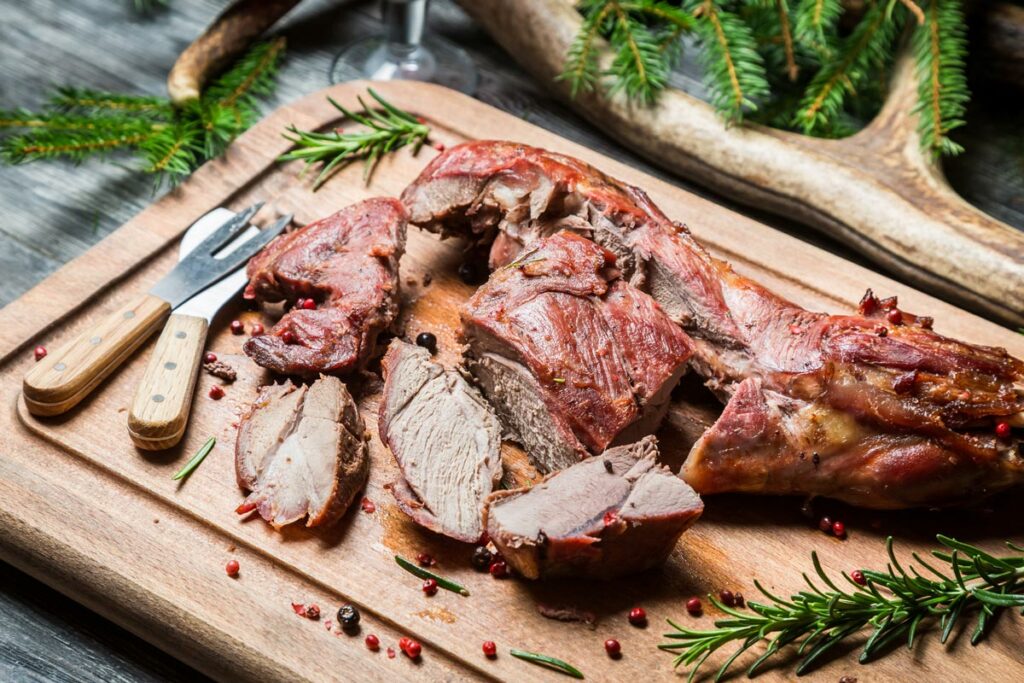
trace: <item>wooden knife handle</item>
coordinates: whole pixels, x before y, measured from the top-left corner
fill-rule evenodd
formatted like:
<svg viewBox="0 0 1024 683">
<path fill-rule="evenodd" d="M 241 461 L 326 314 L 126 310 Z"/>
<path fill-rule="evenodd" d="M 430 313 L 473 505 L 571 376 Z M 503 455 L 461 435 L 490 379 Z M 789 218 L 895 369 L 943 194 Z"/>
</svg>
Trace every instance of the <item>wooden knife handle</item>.
<svg viewBox="0 0 1024 683">
<path fill-rule="evenodd" d="M 172 314 L 159 339 L 135 394 L 129 411 L 128 428 L 132 440 L 137 447 L 148 450 L 158 450 L 172 447 L 179 442 L 186 428 L 192 399 L 207 335 L 208 325 L 205 318 L 178 314 Z"/>
<path fill-rule="evenodd" d="M 105 378 L 118 367 L 154 332 L 170 311 L 169 303 L 158 297 L 146 294 L 113 312 L 96 325 L 88 329 L 71 342 L 50 353 L 34 365 L 23 380 L 23 393 L 28 410 L 35 415 L 50 416 L 64 413 L 82 400 Z"/>
</svg>

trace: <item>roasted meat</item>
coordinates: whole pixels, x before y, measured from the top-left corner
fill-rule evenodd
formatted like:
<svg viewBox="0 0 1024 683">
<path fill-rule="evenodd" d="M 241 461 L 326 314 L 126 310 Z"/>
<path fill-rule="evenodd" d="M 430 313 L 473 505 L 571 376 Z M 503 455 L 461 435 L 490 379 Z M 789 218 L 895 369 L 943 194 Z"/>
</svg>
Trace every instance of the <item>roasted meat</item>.
<svg viewBox="0 0 1024 683">
<path fill-rule="evenodd" d="M 533 487 L 493 493 L 488 500 L 486 518 L 487 533 L 504 557 L 519 574 L 532 579 L 562 576 L 611 578 L 643 570 L 663 562 L 674 547 L 680 535 L 698 519 L 703 510 L 703 504 L 694 490 L 668 469 L 657 464 L 657 441 L 651 436 L 629 445 L 616 447 L 547 477 Z"/>
<path fill-rule="evenodd" d="M 895 508 L 960 502 L 1024 481 L 1020 433 L 997 437 L 996 424 L 1024 427 L 1024 364 L 1001 349 L 971 345 L 933 333 L 930 319 L 900 311 L 895 300 L 880 300 L 867 294 L 857 315 L 831 315 L 804 310 L 734 272 L 730 265 L 709 255 L 684 226 L 671 222 L 641 190 L 612 179 L 579 160 L 515 143 L 480 141 L 457 146 L 435 158 L 402 196 L 414 223 L 428 229 L 484 241 L 503 234 L 492 249 L 492 261 L 505 262 L 518 248 L 563 227 L 587 235 L 617 254 L 624 276 L 645 289 L 692 337 L 696 350 L 690 364 L 727 405 L 721 417 L 695 447 L 684 466 L 683 477 L 701 493 L 732 491 L 829 496 L 867 507 Z"/>
<path fill-rule="evenodd" d="M 401 477 L 389 486 L 401 509 L 419 524 L 434 531 L 465 542 L 477 542 L 483 534 L 482 514 L 484 502 L 501 476 L 501 430 L 494 413 L 477 391 L 459 374 L 431 361 L 427 349 L 394 340 L 382 362 L 385 383 L 378 424 L 382 442 L 391 450 L 402 473 Z"/>
<path fill-rule="evenodd" d="M 334 377 L 322 377 L 310 385 L 295 385 L 289 382 L 263 387 L 252 405 L 239 424 L 235 455 L 236 475 L 239 486 L 250 493 L 240 509 L 255 509 L 267 521 L 277 528 L 308 517 L 307 527 L 330 524 L 343 514 L 367 479 L 369 462 L 363 424 L 354 402 L 341 381 Z"/>
<path fill-rule="evenodd" d="M 275 239 L 248 264 L 249 281 L 244 297 L 269 302 L 285 301 L 292 305 L 300 298 L 314 303 L 313 309 L 293 307 L 267 334 L 252 337 L 244 346 L 245 352 L 258 364 L 280 374 L 314 377 L 321 373 L 346 375 L 362 368 L 374 352 L 377 336 L 391 324 L 397 314 L 399 260 L 405 248 L 406 214 L 400 203 L 392 199 L 378 198 L 364 201 L 341 210 L 333 215 Z"/>
<path fill-rule="evenodd" d="M 685 370 L 692 351 L 687 336 L 658 307 L 650 297 L 620 279 L 613 254 L 581 236 L 564 231 L 534 243 L 515 262 L 496 271 L 462 309 L 463 333 L 469 345 L 468 366 L 490 402 L 494 405 L 504 426 L 523 446 L 542 473 L 569 467 L 588 455 L 604 451 L 615 440 L 631 441 L 655 430 L 669 404 L 670 393 Z"/>
</svg>

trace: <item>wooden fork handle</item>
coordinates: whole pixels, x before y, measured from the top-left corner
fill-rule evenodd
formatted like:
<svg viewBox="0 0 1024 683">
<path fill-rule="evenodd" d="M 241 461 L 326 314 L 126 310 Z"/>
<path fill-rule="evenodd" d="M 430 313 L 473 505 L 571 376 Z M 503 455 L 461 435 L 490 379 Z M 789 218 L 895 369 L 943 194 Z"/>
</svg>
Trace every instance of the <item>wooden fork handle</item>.
<svg viewBox="0 0 1024 683">
<path fill-rule="evenodd" d="M 131 403 L 128 420 L 128 430 L 131 438 L 137 447 L 148 450 L 158 450 L 172 447 L 180 441 L 187 425 L 191 403 L 207 335 L 208 325 L 205 318 L 172 313 L 159 339 Z"/>
<path fill-rule="evenodd" d="M 64 413 L 82 400 L 105 378 L 125 361 L 158 327 L 170 311 L 169 303 L 158 297 L 146 294 L 115 311 L 69 343 L 50 353 L 34 365 L 24 378 L 23 393 L 28 410 L 35 415 L 50 416 Z"/>
</svg>

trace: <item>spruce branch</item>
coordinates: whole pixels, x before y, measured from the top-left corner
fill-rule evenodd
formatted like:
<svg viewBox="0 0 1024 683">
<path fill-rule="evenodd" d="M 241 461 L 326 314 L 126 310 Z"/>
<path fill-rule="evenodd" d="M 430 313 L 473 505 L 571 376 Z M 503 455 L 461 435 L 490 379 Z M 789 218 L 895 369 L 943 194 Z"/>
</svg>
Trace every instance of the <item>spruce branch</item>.
<svg viewBox="0 0 1024 683">
<path fill-rule="evenodd" d="M 950 131 L 964 124 L 963 118 L 969 95 L 965 73 L 965 63 L 967 47 L 961 3 L 957 0 L 927 0 L 927 16 L 923 25 L 915 27 L 912 42 L 918 85 L 918 99 L 915 110 L 919 118 L 918 130 L 924 147 L 936 154 L 955 155 L 962 151 L 962 147 L 947 137 Z"/>
<path fill-rule="evenodd" d="M 615 77 L 612 92 L 624 89 L 628 98 L 646 104 L 653 104 L 657 95 L 667 84 L 668 72 L 668 64 L 662 57 L 661 45 L 655 34 L 640 22 L 635 20 L 620 2 L 612 0 L 609 4 L 613 18 L 611 41 L 616 50 L 609 72 Z"/>
<path fill-rule="evenodd" d="M 787 75 L 791 81 L 796 81 L 799 73 L 799 68 L 796 63 L 793 38 L 791 33 L 788 4 L 786 0 L 776 0 L 775 4 L 776 6 L 784 49 L 786 63 Z"/>
<path fill-rule="evenodd" d="M 945 548 L 931 552 L 934 559 L 943 564 L 939 570 L 914 552 L 913 557 L 918 566 L 904 569 L 895 556 L 891 537 L 886 541 L 889 561 L 885 571 L 862 570 L 856 580 L 843 572 L 842 588 L 823 570 L 816 553 L 812 553 L 812 566 L 823 587 L 804 574 L 808 589 L 784 599 L 771 593 L 755 580 L 757 588 L 767 599 L 768 603 L 748 602 L 749 611 L 728 607 L 709 595 L 711 602 L 728 616 L 707 630 L 685 628 L 669 620 L 673 631 L 663 636 L 671 641 L 658 647 L 676 654 L 674 666 L 691 666 L 688 681 L 692 681 L 703 664 L 716 651 L 733 643 L 738 646 L 719 668 L 714 680 L 720 681 L 740 655 L 762 642 L 768 645 L 746 670 L 747 676 L 754 676 L 766 661 L 787 647 L 794 647 L 801 659 L 794 673 L 805 674 L 824 659 L 841 642 L 865 629 L 872 630 L 858 659 L 863 664 L 884 655 L 891 644 L 904 640 L 910 650 L 929 627 L 938 626 L 940 643 L 946 643 L 955 626 L 972 614 L 977 615 L 970 643 L 980 643 L 1001 611 L 1007 608 L 1024 608 L 1024 554 L 997 557 L 975 546 L 939 534 L 936 539 Z M 1006 542 L 1013 553 L 1024 553 L 1024 548 Z"/>
</svg>

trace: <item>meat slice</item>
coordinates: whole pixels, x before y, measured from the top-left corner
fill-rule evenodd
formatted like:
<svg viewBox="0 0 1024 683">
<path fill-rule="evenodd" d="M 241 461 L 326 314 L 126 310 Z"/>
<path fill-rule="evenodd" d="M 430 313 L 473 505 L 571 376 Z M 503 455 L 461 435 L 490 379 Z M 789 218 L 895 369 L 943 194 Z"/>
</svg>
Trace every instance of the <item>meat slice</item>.
<svg viewBox="0 0 1024 683">
<path fill-rule="evenodd" d="M 612 179 L 581 161 L 536 148 L 506 142 L 482 141 L 457 146 L 436 157 L 402 196 L 415 225 L 486 242 L 501 233 L 491 252 L 497 264 L 561 226 L 585 234 L 615 252 L 624 277 L 643 288 L 694 340 L 693 367 L 727 406 L 718 424 L 694 447 L 682 474 L 700 493 L 732 491 L 829 496 L 867 507 L 892 508 L 945 504 L 988 494 L 1024 481 L 1024 454 L 1020 431 L 999 438 L 996 424 L 1024 428 L 1024 363 L 1001 349 L 972 345 L 933 333 L 930 319 L 899 310 L 895 299 L 881 300 L 868 292 L 857 315 L 833 315 L 807 311 L 734 272 L 729 264 L 710 256 L 685 227 L 669 220 L 641 190 Z"/>
<path fill-rule="evenodd" d="M 493 493 L 488 500 L 486 511 L 486 531 L 504 557 L 521 575 L 532 579 L 563 576 L 611 578 L 644 570 L 663 562 L 674 547 L 680 535 L 698 519 L 704 509 L 700 498 L 685 482 L 657 462 L 657 440 L 650 436 L 629 445 L 616 447 L 546 478 L 533 487 Z"/>
<path fill-rule="evenodd" d="M 382 361 L 385 383 L 379 421 L 380 436 L 394 456 L 403 476 L 389 486 L 401 509 L 420 525 L 461 541 L 477 542 L 483 533 L 482 513 L 484 502 L 502 473 L 500 454 L 501 430 L 494 413 L 477 391 L 459 374 L 431 361 L 428 350 L 395 339 Z"/>
<path fill-rule="evenodd" d="M 466 305 L 461 313 L 464 335 L 469 344 L 468 365 L 507 429 L 524 447 L 538 468 L 545 473 L 568 467 L 587 455 L 604 451 L 612 442 L 634 440 L 654 430 L 668 407 L 671 391 L 685 370 L 691 350 L 687 336 L 646 295 L 620 279 L 614 255 L 583 237 L 564 231 L 536 243 L 511 264 L 495 272 Z"/>
<path fill-rule="evenodd" d="M 406 214 L 401 204 L 395 199 L 379 198 L 362 201 L 323 219 L 275 239 L 249 262 L 247 270 L 250 279 L 244 297 L 269 302 L 285 301 L 292 305 L 300 298 L 314 301 L 316 309 L 292 308 L 268 333 L 250 338 L 243 349 L 256 363 L 280 374 L 314 377 L 321 373 L 347 375 L 363 368 L 374 352 L 377 336 L 390 325 L 398 313 L 399 261 L 406 244 Z"/>
<path fill-rule="evenodd" d="M 255 508 L 264 519 L 277 528 L 308 517 L 306 525 L 310 527 L 330 524 L 340 518 L 367 480 L 369 463 L 363 423 L 352 398 L 340 380 L 325 376 L 307 386 L 287 382 L 262 388 L 253 404 L 240 422 L 235 451 L 236 478 L 240 487 L 250 492 L 241 509 Z"/>
</svg>

